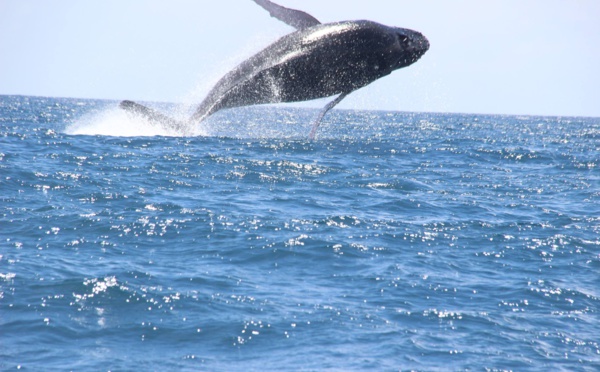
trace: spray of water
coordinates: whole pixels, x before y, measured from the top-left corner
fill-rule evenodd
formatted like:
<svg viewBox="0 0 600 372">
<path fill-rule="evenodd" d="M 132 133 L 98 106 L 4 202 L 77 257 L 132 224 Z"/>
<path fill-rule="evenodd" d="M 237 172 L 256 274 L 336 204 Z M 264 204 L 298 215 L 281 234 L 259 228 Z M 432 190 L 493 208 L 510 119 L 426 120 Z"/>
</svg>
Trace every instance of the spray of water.
<svg viewBox="0 0 600 372">
<path fill-rule="evenodd" d="M 65 133 L 76 135 L 131 136 L 202 136 L 222 134 L 218 127 L 228 126 L 229 122 L 219 123 L 218 114 L 216 119 L 212 117 L 207 122 L 199 123 L 190 123 L 191 127 L 183 133 L 148 120 L 143 117 L 119 109 L 116 104 L 103 110 L 92 112 L 85 115 L 65 129 Z M 189 92 L 176 100 L 182 104 L 172 105 L 149 104 L 148 106 L 155 109 L 165 115 L 181 122 L 186 122 L 198 105 L 217 81 L 235 66 L 273 41 L 273 34 L 264 33 L 257 36 L 240 51 L 227 60 L 215 63 L 216 69 L 211 73 L 203 72 L 196 77 L 199 83 Z M 265 134 L 257 133 L 260 128 L 253 128 L 252 133 L 238 133 L 234 136 L 242 136 L 261 137 Z M 273 82 L 273 91 L 278 93 L 279 87 L 277 83 Z M 244 126 L 237 125 L 238 131 Z"/>
<path fill-rule="evenodd" d="M 173 129 L 167 128 L 159 124 L 120 109 L 116 105 L 100 111 L 89 113 L 83 116 L 76 122 L 72 124 L 65 129 L 65 133 L 73 135 L 99 135 L 128 137 L 141 136 L 180 136 L 183 134 Z M 186 110 L 176 108 L 175 109 L 164 113 L 175 118 L 184 118 L 187 112 L 178 112 Z M 196 136 L 201 136 L 205 134 L 200 125 L 196 128 L 192 128 L 189 134 Z"/>
<path fill-rule="evenodd" d="M 88 113 L 84 115 L 65 129 L 65 133 L 75 135 L 100 135 L 125 137 L 146 136 L 180 136 L 184 135 L 205 136 L 211 134 L 205 123 L 191 123 L 192 127 L 185 134 L 172 129 L 166 128 L 158 123 L 151 122 L 140 116 L 119 109 L 117 103 L 105 109 Z M 215 63 L 216 69 L 211 73 L 202 73 L 195 76 L 198 82 L 192 90 L 176 100 L 182 104 L 174 105 L 160 105 L 160 107 L 151 104 L 147 105 L 155 109 L 167 116 L 183 122 L 187 120 L 217 81 L 236 65 L 260 48 L 263 41 L 254 43 L 226 61 Z"/>
</svg>

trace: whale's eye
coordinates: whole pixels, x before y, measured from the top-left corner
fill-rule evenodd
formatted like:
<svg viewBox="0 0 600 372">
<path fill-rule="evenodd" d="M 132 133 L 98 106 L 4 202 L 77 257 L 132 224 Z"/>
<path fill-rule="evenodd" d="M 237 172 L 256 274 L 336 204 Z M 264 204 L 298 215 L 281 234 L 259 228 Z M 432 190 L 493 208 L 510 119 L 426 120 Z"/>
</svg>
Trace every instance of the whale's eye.
<svg viewBox="0 0 600 372">
<path fill-rule="evenodd" d="M 408 36 L 401 34 L 397 34 L 398 40 L 401 45 L 404 45 L 408 44 L 409 39 Z"/>
</svg>

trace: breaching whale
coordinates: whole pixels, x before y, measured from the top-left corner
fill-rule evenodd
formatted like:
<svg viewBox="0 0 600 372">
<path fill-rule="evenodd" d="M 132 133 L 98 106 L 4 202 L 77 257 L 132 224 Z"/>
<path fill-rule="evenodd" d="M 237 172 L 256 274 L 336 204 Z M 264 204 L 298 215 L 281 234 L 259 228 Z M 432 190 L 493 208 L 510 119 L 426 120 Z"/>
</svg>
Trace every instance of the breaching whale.
<svg viewBox="0 0 600 372">
<path fill-rule="evenodd" d="M 368 20 L 346 21 L 322 24 L 314 17 L 302 11 L 286 8 L 267 0 L 253 0 L 273 16 L 298 30 L 281 38 L 269 46 L 243 62 L 219 80 L 187 121 L 179 121 L 168 117 L 152 109 L 131 101 L 121 101 L 120 107 L 184 134 L 189 133 L 194 125 L 220 110 L 244 106 L 273 103 L 294 102 L 337 96 L 334 100 L 325 106 L 316 118 L 309 136 L 313 138 L 323 116 L 349 94 L 396 70 L 414 64 L 429 48 L 429 42 L 421 33 L 408 29 L 387 26 Z"/>
</svg>

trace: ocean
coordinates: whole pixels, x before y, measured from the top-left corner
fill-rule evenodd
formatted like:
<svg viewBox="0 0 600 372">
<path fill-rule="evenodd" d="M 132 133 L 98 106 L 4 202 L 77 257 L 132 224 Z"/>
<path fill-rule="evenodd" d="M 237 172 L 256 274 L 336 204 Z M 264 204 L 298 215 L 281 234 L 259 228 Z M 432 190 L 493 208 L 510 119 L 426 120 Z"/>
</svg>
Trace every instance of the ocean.
<svg viewBox="0 0 600 372">
<path fill-rule="evenodd" d="M 335 110 L 326 116 L 315 141 L 306 140 L 317 109 L 286 107 L 253 107 L 222 111 L 200 125 L 193 136 L 184 137 L 129 116 L 114 101 L 16 96 L 0 96 L 0 370 L 208 370 L 212 371 L 257 370 L 530 370 L 599 371 L 600 363 L 600 118 L 511 116 Z M 149 104 L 174 116 L 187 114 L 175 104 Z"/>
</svg>

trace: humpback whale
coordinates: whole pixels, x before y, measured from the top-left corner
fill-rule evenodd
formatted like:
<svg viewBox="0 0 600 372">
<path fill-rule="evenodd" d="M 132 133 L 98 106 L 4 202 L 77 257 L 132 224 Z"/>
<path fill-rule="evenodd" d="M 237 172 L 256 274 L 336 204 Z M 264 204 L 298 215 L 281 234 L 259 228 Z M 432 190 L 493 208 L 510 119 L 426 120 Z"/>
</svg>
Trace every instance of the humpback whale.
<svg viewBox="0 0 600 372">
<path fill-rule="evenodd" d="M 414 64 L 430 47 L 426 37 L 414 30 L 387 26 L 367 20 L 343 21 L 323 24 L 314 17 L 302 11 L 284 7 L 267 0 L 252 0 L 269 12 L 271 16 L 293 27 L 297 30 L 284 36 L 239 65 L 219 80 L 187 121 L 179 121 L 168 117 L 152 109 L 131 101 L 122 101 L 119 107 L 144 117 L 151 121 L 184 134 L 189 133 L 193 126 L 220 110 L 238 107 L 271 103 L 294 102 L 338 96 L 323 108 L 313 123 L 309 138 L 313 139 L 320 123 L 325 114 L 351 93 L 396 70 Z"/>
</svg>

